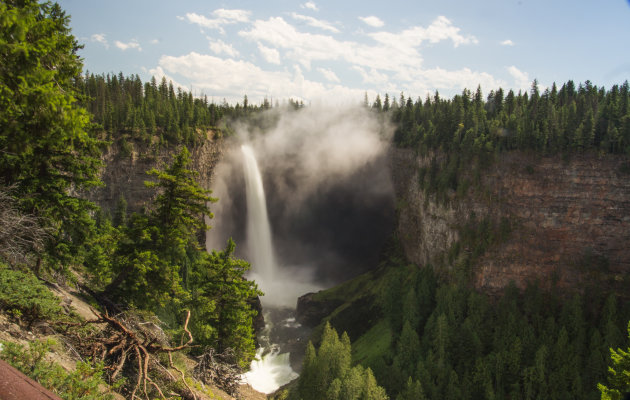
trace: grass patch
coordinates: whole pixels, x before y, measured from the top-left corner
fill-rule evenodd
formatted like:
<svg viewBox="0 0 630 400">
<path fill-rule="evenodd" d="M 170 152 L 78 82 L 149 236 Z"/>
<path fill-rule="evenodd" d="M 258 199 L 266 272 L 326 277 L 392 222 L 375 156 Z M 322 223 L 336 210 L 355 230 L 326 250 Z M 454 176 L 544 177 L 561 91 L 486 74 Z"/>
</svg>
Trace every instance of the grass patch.
<svg viewBox="0 0 630 400">
<path fill-rule="evenodd" d="M 374 365 L 374 364 L 380 357 L 384 356 L 391 346 L 392 338 L 392 333 L 388 322 L 386 319 L 382 319 L 354 342 L 352 344 L 352 354 L 353 364 L 360 364 L 366 366 Z"/>
<path fill-rule="evenodd" d="M 78 361 L 75 371 L 68 372 L 59 365 L 46 359 L 46 355 L 56 343 L 50 339 L 46 341 L 34 341 L 29 343 L 28 348 L 20 344 L 8 342 L 1 342 L 0 357 L 26 375 L 37 381 L 43 386 L 56 393 L 64 400 L 113 400 L 114 396 L 109 391 L 107 384 L 103 378 L 104 366 L 99 363 L 95 364 Z M 124 380 L 119 380 L 115 387 L 116 389 Z"/>
</svg>

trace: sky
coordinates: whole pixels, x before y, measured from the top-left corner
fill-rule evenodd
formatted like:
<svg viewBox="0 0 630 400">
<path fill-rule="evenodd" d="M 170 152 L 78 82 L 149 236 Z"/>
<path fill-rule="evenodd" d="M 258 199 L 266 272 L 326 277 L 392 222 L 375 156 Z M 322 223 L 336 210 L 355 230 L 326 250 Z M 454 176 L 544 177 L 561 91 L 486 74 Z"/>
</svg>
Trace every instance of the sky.
<svg viewBox="0 0 630 400">
<path fill-rule="evenodd" d="M 59 4 L 71 17 L 72 32 L 84 47 L 80 52 L 86 70 L 92 73 L 138 74 L 144 82 L 155 76 L 159 81 L 163 76 L 197 96 L 206 95 L 213 101 L 241 102 L 246 94 L 250 103 L 260 103 L 266 98 L 275 102 L 292 98 L 307 103 L 362 103 L 366 93 L 371 103 L 377 94 L 398 98 L 401 92 L 415 99 L 437 91 L 443 96 L 451 97 L 466 88 L 474 91 L 480 84 L 484 95 L 498 88 L 528 90 L 535 78 L 541 89 L 572 79 L 577 83 L 589 80 L 595 85 L 609 88 L 630 79 L 630 0 L 475 0 L 389 1 L 327 0 L 302 1 L 124 0 L 59 0 Z"/>
</svg>

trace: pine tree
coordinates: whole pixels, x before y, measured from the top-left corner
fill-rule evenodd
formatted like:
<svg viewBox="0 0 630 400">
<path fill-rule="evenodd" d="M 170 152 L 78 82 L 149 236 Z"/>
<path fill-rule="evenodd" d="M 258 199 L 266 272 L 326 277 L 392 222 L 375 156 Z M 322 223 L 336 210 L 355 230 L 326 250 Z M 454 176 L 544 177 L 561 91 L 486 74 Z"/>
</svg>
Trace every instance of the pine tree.
<svg viewBox="0 0 630 400">
<path fill-rule="evenodd" d="M 417 364 L 420 353 L 420 341 L 418 335 L 409 321 L 405 321 L 401 335 L 397 345 L 397 360 L 401 371 L 405 377 L 412 376 Z"/>
<path fill-rule="evenodd" d="M 322 333 L 321 344 L 317 352 L 309 341 L 307 347 L 302 370 L 297 386 L 298 396 L 303 400 L 387 400 L 388 398 L 384 389 L 378 385 L 371 370 L 359 366 L 351 367 L 351 347 L 349 337 L 345 332 L 340 339 L 334 328 L 327 322 Z"/>
<path fill-rule="evenodd" d="M 409 376 L 406 386 L 402 392 L 396 397 L 396 400 L 425 400 L 426 397 L 423 391 L 422 386 L 419 381 L 415 381 Z"/>
<path fill-rule="evenodd" d="M 610 349 L 612 365 L 609 369 L 608 386 L 602 384 L 598 384 L 598 387 L 602 394 L 601 400 L 619 400 L 626 399 L 630 391 L 630 346 L 625 350 L 619 348 L 616 350 Z M 627 328 L 628 334 L 628 339 L 630 339 L 630 321 Z"/>
<path fill-rule="evenodd" d="M 192 311 L 192 332 L 196 342 L 203 346 L 211 346 L 219 352 L 223 352 L 228 349 L 232 349 L 242 367 L 246 367 L 254 356 L 255 352 L 255 336 L 252 323 L 256 313 L 249 304 L 249 300 L 262 294 L 257 288 L 255 283 L 246 279 L 244 275 L 250 268 L 249 263 L 234 257 L 235 244 L 233 240 L 229 239 L 226 248 L 221 252 L 214 251 L 210 254 L 203 252 L 199 252 L 199 258 L 193 265 L 190 280 L 190 299 L 187 303 L 187 307 Z"/>
<path fill-rule="evenodd" d="M 154 188 L 159 192 L 153 203 L 153 209 L 146 215 L 134 215 L 125 231 L 126 240 L 121 243 L 117 252 L 116 277 L 105 289 L 106 295 L 122 290 L 127 300 L 143 306 L 162 305 L 186 295 L 181 283 L 180 267 L 187 262 L 187 249 L 200 249 L 196 233 L 209 229 L 203 219 L 204 215 L 213 217 L 206 204 L 217 200 L 210 196 L 210 191 L 202 189 L 194 179 L 196 172 L 187 168 L 190 161 L 188 150 L 184 147 L 174 158 L 173 163 L 162 170 L 153 169 L 147 173 L 154 176 L 157 180 L 145 183 L 150 188 Z"/>
<path fill-rule="evenodd" d="M 99 142 L 89 135 L 90 119 L 86 110 L 78 106 L 74 80 L 81 75 L 82 63 L 76 52 L 80 47 L 70 32 L 69 19 L 57 4 L 47 3 L 39 4 L 34 0 L 10 0 L 0 3 L 0 57 L 2 64 L 0 72 L 0 179 L 7 185 L 12 185 L 22 211 L 36 215 L 48 229 L 47 253 L 55 267 L 65 266 L 71 257 L 77 254 L 85 238 L 89 237 L 92 227 L 89 212 L 94 209 L 92 203 L 75 195 L 79 190 L 98 184 Z"/>
</svg>

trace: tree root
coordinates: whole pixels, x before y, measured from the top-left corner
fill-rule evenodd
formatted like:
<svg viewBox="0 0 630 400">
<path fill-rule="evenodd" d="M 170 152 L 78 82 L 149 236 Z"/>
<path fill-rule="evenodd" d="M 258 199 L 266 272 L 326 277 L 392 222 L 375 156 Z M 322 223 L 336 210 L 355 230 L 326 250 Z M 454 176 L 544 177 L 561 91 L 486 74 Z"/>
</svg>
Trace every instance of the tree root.
<svg viewBox="0 0 630 400">
<path fill-rule="evenodd" d="M 157 324 L 147 324 L 140 321 L 136 316 L 129 314 L 120 314 L 114 317 L 110 316 L 107 312 L 102 313 L 92 310 L 97 318 L 87 321 L 80 325 L 93 324 L 105 324 L 104 328 L 98 332 L 84 337 L 74 335 L 78 343 L 76 347 L 93 360 L 103 362 L 105 366 L 105 370 L 110 371 L 109 378 L 112 383 L 125 371 L 128 376 L 136 375 L 135 383 L 128 390 L 130 399 L 149 400 L 156 397 L 165 400 L 174 397 L 165 395 L 163 388 L 154 379 L 173 383 L 178 381 L 182 382 L 185 389 L 181 389 L 176 395 L 188 400 L 198 400 L 198 397 L 186 381 L 184 372 L 174 365 L 171 353 L 193 347 L 193 337 L 188 328 L 190 316 L 189 310 L 183 328 L 188 337 L 188 341 L 178 346 L 170 347 L 164 334 Z M 157 356 L 164 353 L 168 355 L 168 366 L 179 372 L 180 378 L 175 378 L 161 362 Z M 133 372 L 133 360 L 136 365 Z"/>
</svg>

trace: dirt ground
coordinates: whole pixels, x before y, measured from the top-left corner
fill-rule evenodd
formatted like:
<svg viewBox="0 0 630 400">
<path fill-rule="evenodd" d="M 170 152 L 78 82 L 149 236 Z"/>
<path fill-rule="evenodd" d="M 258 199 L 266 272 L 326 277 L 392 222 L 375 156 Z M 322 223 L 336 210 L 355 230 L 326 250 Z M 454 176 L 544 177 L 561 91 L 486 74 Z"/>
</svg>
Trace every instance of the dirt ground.
<svg viewBox="0 0 630 400">
<path fill-rule="evenodd" d="M 8 319 L 6 315 L 0 313 L 0 340 L 18 343 L 25 345 L 30 341 L 52 338 L 61 345 L 55 347 L 55 352 L 49 355 L 50 360 L 56 362 L 69 371 L 74 369 L 76 362 L 81 359 L 68 342 L 62 336 L 57 334 L 46 324 L 35 324 L 32 331 L 26 331 L 17 324 Z M 49 289 L 62 299 L 62 304 L 67 311 L 72 310 L 85 319 L 92 319 L 96 317 L 88 303 L 82 299 L 80 294 L 69 289 L 57 285 Z M 209 385 L 204 385 L 206 390 L 210 392 L 211 396 L 198 392 L 197 395 L 200 400 L 234 400 L 236 399 L 215 386 Z M 240 385 L 238 400 L 265 400 L 268 396 L 256 391 L 248 385 Z M 123 396 L 116 394 L 116 399 L 124 400 Z M 195 362 L 191 360 L 191 365 Z"/>
</svg>

